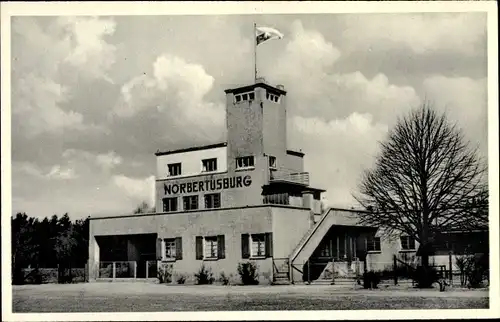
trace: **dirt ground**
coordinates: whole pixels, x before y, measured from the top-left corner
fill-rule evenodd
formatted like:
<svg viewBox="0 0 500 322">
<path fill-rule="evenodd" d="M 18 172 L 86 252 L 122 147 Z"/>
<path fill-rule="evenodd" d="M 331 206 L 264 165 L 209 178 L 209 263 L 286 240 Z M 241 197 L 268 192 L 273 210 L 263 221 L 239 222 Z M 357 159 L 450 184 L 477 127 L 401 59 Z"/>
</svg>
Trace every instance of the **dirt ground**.
<svg viewBox="0 0 500 322">
<path fill-rule="evenodd" d="M 13 305 L 12 309 L 14 313 L 46 312 L 144 312 L 197 311 L 282 310 L 346 310 L 379 309 L 439 309 L 443 308 L 454 309 L 486 309 L 489 305 L 489 295 L 487 290 L 450 289 L 444 292 L 432 289 L 428 290 L 387 288 L 376 290 L 369 290 L 334 287 L 327 285 L 240 286 L 226 286 L 208 285 L 204 286 L 168 285 L 145 283 L 94 283 L 61 285 L 55 284 L 13 286 Z"/>
</svg>

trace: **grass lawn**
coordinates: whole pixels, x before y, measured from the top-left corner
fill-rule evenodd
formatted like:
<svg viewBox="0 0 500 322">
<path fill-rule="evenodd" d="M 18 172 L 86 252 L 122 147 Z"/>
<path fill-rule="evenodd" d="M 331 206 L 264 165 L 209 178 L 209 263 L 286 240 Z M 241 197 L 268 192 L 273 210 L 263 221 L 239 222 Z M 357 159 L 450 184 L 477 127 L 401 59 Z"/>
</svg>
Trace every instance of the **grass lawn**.
<svg viewBox="0 0 500 322">
<path fill-rule="evenodd" d="M 398 290 L 381 289 L 377 290 L 359 290 L 335 288 L 327 285 L 243 286 L 172 286 L 144 283 L 92 283 L 60 285 L 56 284 L 13 286 L 13 313 L 46 312 L 147 312 L 170 311 L 207 311 L 268 310 L 339 310 L 384 309 L 472 309 L 478 308 L 487 309 L 489 304 L 488 292 L 484 290 L 473 290 L 469 291 L 453 290 L 442 292 L 435 290 L 418 290 L 414 289 Z"/>
</svg>

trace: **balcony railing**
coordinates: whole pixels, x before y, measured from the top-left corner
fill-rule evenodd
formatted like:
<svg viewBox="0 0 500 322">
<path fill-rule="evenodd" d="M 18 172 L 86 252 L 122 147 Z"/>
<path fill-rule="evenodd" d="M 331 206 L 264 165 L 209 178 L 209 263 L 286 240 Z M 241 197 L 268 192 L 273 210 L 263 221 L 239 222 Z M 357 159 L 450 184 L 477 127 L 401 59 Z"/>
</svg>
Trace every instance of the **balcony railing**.
<svg viewBox="0 0 500 322">
<path fill-rule="evenodd" d="M 309 184 L 309 172 L 298 172 L 293 170 L 280 168 L 278 169 L 270 171 L 270 182 L 288 182 L 308 186 Z"/>
</svg>

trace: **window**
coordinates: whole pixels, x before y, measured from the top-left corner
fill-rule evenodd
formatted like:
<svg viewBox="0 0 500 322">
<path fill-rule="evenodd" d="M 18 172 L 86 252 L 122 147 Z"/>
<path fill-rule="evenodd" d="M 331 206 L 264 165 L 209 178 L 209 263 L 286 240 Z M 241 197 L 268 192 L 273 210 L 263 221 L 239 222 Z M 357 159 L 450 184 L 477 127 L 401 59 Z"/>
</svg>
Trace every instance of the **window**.
<svg viewBox="0 0 500 322">
<path fill-rule="evenodd" d="M 217 258 L 217 237 L 213 236 L 215 237 L 205 237 L 204 244 L 204 258 Z"/>
<path fill-rule="evenodd" d="M 174 197 L 172 198 L 164 198 L 163 201 L 163 212 L 170 212 L 177 211 L 178 209 L 178 204 L 177 199 L 179 198 Z"/>
<path fill-rule="evenodd" d="M 164 239 L 158 238 L 157 247 L 157 260 L 165 260 L 169 261 L 174 260 L 182 260 L 182 240 L 181 236 L 176 238 L 168 238 Z"/>
<path fill-rule="evenodd" d="M 320 250 L 320 257 L 330 257 L 332 256 L 331 247 L 331 243 L 329 242 L 324 242 L 321 247 Z"/>
<path fill-rule="evenodd" d="M 266 92 L 266 99 L 273 102 L 278 103 L 280 98 L 280 95 L 274 94 L 275 93 Z"/>
<path fill-rule="evenodd" d="M 237 103 L 245 101 L 250 101 L 255 99 L 255 92 L 251 91 L 253 92 L 242 93 L 240 94 L 236 94 L 234 97 L 235 102 Z"/>
<path fill-rule="evenodd" d="M 380 237 L 369 237 L 371 238 L 367 238 L 366 245 L 367 251 L 381 251 Z"/>
<path fill-rule="evenodd" d="M 168 259 L 175 259 L 176 257 L 176 240 L 174 239 L 166 239 L 164 240 L 165 246 L 165 258 Z"/>
<path fill-rule="evenodd" d="M 264 204 L 274 204 L 289 205 L 290 200 L 289 198 L 289 194 L 287 193 L 277 193 L 279 194 L 265 195 L 264 196 Z"/>
<path fill-rule="evenodd" d="M 274 169 L 276 169 L 276 157 L 272 156 L 269 156 L 269 168 Z"/>
<path fill-rule="evenodd" d="M 236 158 L 236 169 L 253 168 L 254 166 L 254 157 L 252 156 L 245 156 L 247 157 L 242 157 Z"/>
<path fill-rule="evenodd" d="M 218 235 L 216 236 L 204 236 L 206 237 L 198 236 L 196 238 L 196 260 L 202 260 L 206 259 L 210 260 L 217 259 L 225 259 L 225 240 L 224 235 Z"/>
<path fill-rule="evenodd" d="M 208 209 L 215 208 L 219 208 L 221 207 L 220 196 L 221 196 L 220 193 L 216 193 L 214 194 L 206 194 L 205 197 L 205 208 Z"/>
<path fill-rule="evenodd" d="M 265 255 L 265 234 L 252 234 L 251 237 L 251 257 L 264 257 Z"/>
<path fill-rule="evenodd" d="M 242 234 L 241 236 L 242 258 L 265 258 L 272 257 L 273 252 L 272 249 L 272 233 L 261 233 L 259 234 Z"/>
<path fill-rule="evenodd" d="M 401 249 L 404 250 L 414 250 L 416 249 L 415 244 L 415 240 L 413 237 L 409 236 L 402 236 L 400 237 L 401 243 Z"/>
<path fill-rule="evenodd" d="M 215 158 L 210 158 L 212 159 L 208 159 L 202 160 L 202 172 L 212 172 L 217 170 L 217 159 Z"/>
<path fill-rule="evenodd" d="M 181 163 L 177 163 L 173 164 L 169 164 L 168 167 L 168 175 L 171 176 L 177 176 L 181 175 Z"/>
<path fill-rule="evenodd" d="M 194 210 L 198 209 L 198 196 L 196 195 L 192 196 L 187 196 L 183 197 L 183 210 Z"/>
</svg>

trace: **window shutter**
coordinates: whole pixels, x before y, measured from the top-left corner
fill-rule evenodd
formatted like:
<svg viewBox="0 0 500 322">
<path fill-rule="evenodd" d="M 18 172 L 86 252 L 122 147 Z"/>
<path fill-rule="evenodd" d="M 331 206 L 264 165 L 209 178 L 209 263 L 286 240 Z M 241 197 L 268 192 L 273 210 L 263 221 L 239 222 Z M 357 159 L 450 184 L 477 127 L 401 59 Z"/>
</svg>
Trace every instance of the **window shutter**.
<svg viewBox="0 0 500 322">
<path fill-rule="evenodd" d="M 157 238 L 156 245 L 156 259 L 158 260 L 162 260 L 162 240 L 161 238 Z"/>
<path fill-rule="evenodd" d="M 196 259 L 198 260 L 202 260 L 203 258 L 203 237 L 199 236 L 197 236 L 196 239 Z"/>
<path fill-rule="evenodd" d="M 225 240 L 224 235 L 218 235 L 217 238 L 218 257 L 218 259 L 224 259 L 225 257 Z"/>
<path fill-rule="evenodd" d="M 272 236 L 272 232 L 269 232 L 265 234 L 265 256 L 268 257 L 272 257 L 273 255 L 272 242 L 273 244 Z"/>
<path fill-rule="evenodd" d="M 242 234 L 241 237 L 242 256 L 242 258 L 248 258 L 250 257 L 249 240 L 249 234 Z"/>
<path fill-rule="evenodd" d="M 175 239 L 176 249 L 176 259 L 178 260 L 182 260 L 182 237 L 178 237 Z"/>
</svg>

